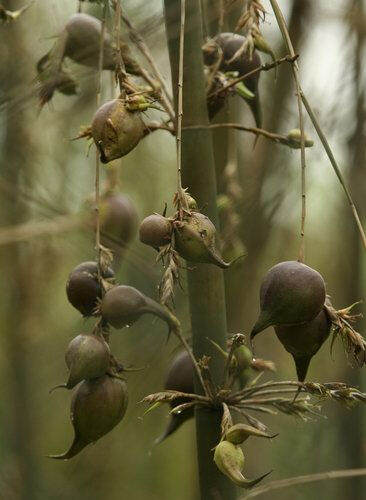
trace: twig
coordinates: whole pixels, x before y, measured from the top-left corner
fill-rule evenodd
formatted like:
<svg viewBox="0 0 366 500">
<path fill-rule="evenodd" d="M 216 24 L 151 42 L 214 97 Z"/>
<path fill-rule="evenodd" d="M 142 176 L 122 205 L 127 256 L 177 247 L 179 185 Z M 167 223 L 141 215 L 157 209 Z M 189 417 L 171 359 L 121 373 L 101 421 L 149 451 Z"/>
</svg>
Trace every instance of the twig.
<svg viewBox="0 0 366 500">
<path fill-rule="evenodd" d="M 192 130 L 208 128 L 233 128 L 242 131 L 248 132 L 257 135 L 263 136 L 269 140 L 278 143 L 285 145 L 291 148 L 295 148 L 294 147 L 293 141 L 286 136 L 279 134 L 274 133 L 266 130 L 254 127 L 246 127 L 240 124 L 234 123 L 215 123 L 217 124 L 201 125 L 196 125 L 186 126 L 182 129 L 187 130 Z"/>
<path fill-rule="evenodd" d="M 115 9 L 116 7 L 115 14 L 115 30 L 117 58 L 116 63 L 116 76 L 119 86 L 120 92 L 121 94 L 124 90 L 123 82 L 127 79 L 127 75 L 126 75 L 124 62 L 122 56 L 121 49 L 120 34 L 121 22 L 120 24 L 121 18 L 121 0 L 116 0 Z"/>
<path fill-rule="evenodd" d="M 101 283 L 101 278 L 102 274 L 101 269 L 101 256 L 100 233 L 100 171 L 99 152 L 97 147 L 96 154 L 95 183 L 95 201 L 96 223 L 96 251 L 97 257 L 98 279 L 99 283 Z M 104 44 L 105 34 L 106 16 L 107 4 L 106 1 L 103 5 L 101 24 L 100 49 L 99 51 L 98 74 L 96 102 L 97 110 L 100 106 L 101 98 L 102 77 Z"/>
<path fill-rule="evenodd" d="M 306 172 L 305 149 L 304 122 L 301 94 L 300 80 L 299 75 L 299 68 L 296 60 L 294 60 L 291 66 L 295 84 L 298 109 L 301 147 L 301 201 L 301 225 L 300 234 L 301 240 L 298 260 L 300 262 L 304 262 L 305 243 L 305 229 L 306 207 Z M 296 55 L 286 26 L 280 26 L 281 32 L 285 39 L 289 56 L 293 57 Z M 271 0 L 272 7 L 275 12 L 278 23 L 279 22 L 277 16 L 275 9 L 275 3 L 277 2 Z"/>
<path fill-rule="evenodd" d="M 174 125 L 175 120 L 174 111 L 171 102 L 172 100 L 166 83 L 149 49 L 144 40 L 137 30 L 134 27 L 126 16 L 123 13 L 121 17 L 129 30 L 132 41 L 134 42 L 136 46 L 144 56 L 149 63 L 153 71 L 154 75 L 156 79 L 159 83 L 161 87 L 162 92 L 161 93 L 162 104 L 163 104 L 171 119 Z"/>
<path fill-rule="evenodd" d="M 177 146 L 177 188 L 179 204 L 178 211 L 180 211 L 180 206 L 187 208 L 184 194 L 182 186 L 181 170 L 182 160 L 182 132 L 183 110 L 183 83 L 184 61 L 184 41 L 185 19 L 185 0 L 181 0 L 180 30 L 179 55 L 178 85 L 178 105 L 177 128 L 177 134 L 176 138 Z"/>
<path fill-rule="evenodd" d="M 259 496 L 277 489 L 285 488 L 301 484 L 331 479 L 337 479 L 354 477 L 366 475 L 366 468 L 362 468 L 358 469 L 351 469 L 331 471 L 321 473 L 299 476 L 287 479 L 269 482 L 265 485 L 252 489 L 249 493 L 239 498 L 239 500 L 245 500 Z"/>
<path fill-rule="evenodd" d="M 363 244 L 366 250 L 366 235 L 359 217 L 358 212 L 347 187 L 329 144 L 312 109 L 307 99 L 300 86 L 299 87 L 299 93 L 306 110 L 320 139 L 335 172 L 343 188 L 351 208 L 353 216 L 356 222 Z M 293 48 L 286 24 L 285 20 L 276 0 L 270 0 L 270 1 L 285 43 L 290 54 L 294 53 Z M 295 61 L 292 66 L 295 67 Z M 303 140 L 303 133 L 302 135 L 302 142 Z"/>
<path fill-rule="evenodd" d="M 209 94 L 208 97 L 209 98 L 213 97 L 225 91 L 234 86 L 238 83 L 260 72 L 264 71 L 268 71 L 272 69 L 285 62 L 293 63 L 300 56 L 297 54 L 293 56 L 286 56 L 280 59 L 279 59 L 272 63 L 266 63 L 239 77 L 230 81 L 229 83 Z"/>
</svg>

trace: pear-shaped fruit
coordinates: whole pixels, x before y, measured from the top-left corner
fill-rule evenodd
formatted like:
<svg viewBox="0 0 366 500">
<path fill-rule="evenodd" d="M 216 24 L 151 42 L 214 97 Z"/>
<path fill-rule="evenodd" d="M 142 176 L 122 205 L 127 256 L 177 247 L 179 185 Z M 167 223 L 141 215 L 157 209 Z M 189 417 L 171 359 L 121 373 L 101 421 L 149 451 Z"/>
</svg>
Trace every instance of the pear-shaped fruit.
<svg viewBox="0 0 366 500">
<path fill-rule="evenodd" d="M 138 218 L 135 206 L 128 196 L 120 193 L 113 193 L 102 197 L 100 205 L 100 218 L 101 240 L 102 245 L 113 250 L 117 255 L 122 256 L 126 248 L 135 236 Z"/>
<path fill-rule="evenodd" d="M 65 56 L 80 64 L 96 68 L 98 67 L 102 24 L 98 19 L 85 13 L 76 13 L 69 18 L 64 30 L 66 33 Z M 109 33 L 105 32 L 104 38 L 103 59 L 103 69 L 114 71 L 116 66 L 116 49 L 114 48 L 112 39 Z M 131 57 L 127 45 L 121 41 L 121 50 L 127 73 L 139 74 L 138 67 Z"/>
<path fill-rule="evenodd" d="M 186 351 L 182 351 L 173 359 L 168 372 L 165 383 L 165 390 L 173 390 L 186 393 L 194 393 L 194 376 L 195 370 L 191 359 Z M 187 420 L 193 417 L 194 413 L 193 408 L 189 408 L 178 414 L 171 414 L 169 422 L 162 435 L 155 440 L 154 445 L 161 443 L 166 438 L 172 434 Z M 188 403 L 190 400 L 186 398 L 178 398 L 169 403 L 172 409 L 184 403 Z"/>
<path fill-rule="evenodd" d="M 60 455 L 50 455 L 50 458 L 65 460 L 72 458 L 76 455 L 89 444 L 93 443 L 111 431 L 122 419 L 126 411 L 128 400 L 126 383 L 120 379 L 106 375 L 100 378 L 90 380 L 86 380 L 79 385 L 74 395 L 71 406 L 71 419 L 75 434 L 73 442 L 69 450 Z"/>
<path fill-rule="evenodd" d="M 323 307 L 326 295 L 324 280 L 318 272 L 306 265 L 296 261 L 286 261 L 278 264 L 271 268 L 267 273 L 262 283 L 260 291 L 260 315 L 250 335 L 251 339 L 270 325 L 294 325 L 306 323 L 314 319 L 319 313 Z"/>
<path fill-rule="evenodd" d="M 156 315 L 167 323 L 171 327 L 175 325 L 172 319 L 172 316 L 169 311 L 158 303 L 143 294 L 135 288 L 123 285 L 119 285 L 114 287 L 107 291 L 103 298 L 101 305 L 101 315 L 106 322 L 115 328 L 122 328 L 131 325 L 144 314 L 148 313 Z"/>
<path fill-rule="evenodd" d="M 237 72 L 239 77 L 248 73 L 261 66 L 261 59 L 256 50 L 254 50 L 251 58 L 247 50 L 244 50 L 238 57 L 234 58 L 235 54 L 242 48 L 246 41 L 246 37 L 238 34 L 230 33 L 221 33 L 203 47 L 204 59 L 206 65 L 211 65 L 215 64 L 220 56 L 218 46 L 221 50 L 222 58 L 219 69 L 224 72 Z M 245 99 L 249 106 L 254 116 L 257 127 L 261 127 L 262 121 L 261 110 L 258 86 L 260 71 L 244 80 L 244 84 L 253 95 Z"/>
<path fill-rule="evenodd" d="M 66 287 L 66 291 L 68 300 L 76 309 L 80 311 L 82 315 L 87 317 L 95 314 L 95 309 L 98 303 L 98 299 L 101 299 L 102 295 L 101 287 L 98 281 L 98 267 L 96 262 L 92 261 L 88 261 L 80 264 L 73 269 L 69 276 Z M 114 273 L 112 269 L 108 268 L 102 273 L 102 279 L 114 279 Z"/>
<path fill-rule="evenodd" d="M 103 338 L 97 335 L 89 334 L 80 334 L 71 341 L 68 346 L 65 355 L 65 360 L 70 372 L 66 387 L 70 389 L 83 380 L 97 378 L 103 376 L 106 372 L 110 363 L 110 350 L 108 345 Z"/>
<path fill-rule="evenodd" d="M 129 111 L 121 99 L 114 99 L 103 104 L 96 112 L 93 118 L 91 129 L 92 136 L 96 145 L 100 152 L 100 158 L 102 163 L 107 163 L 113 160 L 127 155 L 131 150 L 135 148 L 144 135 L 145 130 L 145 126 L 139 111 Z"/>
<path fill-rule="evenodd" d="M 332 323 L 324 307 L 317 316 L 310 322 L 303 324 L 287 326 L 285 325 L 275 325 L 274 329 L 278 338 L 287 351 L 293 356 L 296 367 L 297 375 L 300 382 L 304 382 L 311 359 L 319 350 L 330 334 Z"/>
<path fill-rule="evenodd" d="M 175 225 L 175 247 L 178 253 L 185 259 L 190 262 L 207 263 L 211 263 L 223 268 L 227 268 L 230 264 L 223 260 L 216 247 L 216 231 L 215 227 L 208 217 L 199 212 L 193 212 L 182 221 Z"/>
<path fill-rule="evenodd" d="M 145 244 L 157 249 L 161 247 L 170 243 L 173 229 L 170 221 L 165 217 L 161 215 L 157 214 L 153 214 L 143 219 L 140 226 L 139 233 L 140 241 Z"/>
<path fill-rule="evenodd" d="M 214 461 L 220 471 L 228 477 L 236 485 L 245 489 L 250 489 L 266 477 L 270 472 L 267 473 L 254 480 L 249 480 L 244 477 L 241 472 L 244 466 L 245 458 L 242 449 L 229 441 L 223 440 L 216 446 L 214 456 Z"/>
</svg>

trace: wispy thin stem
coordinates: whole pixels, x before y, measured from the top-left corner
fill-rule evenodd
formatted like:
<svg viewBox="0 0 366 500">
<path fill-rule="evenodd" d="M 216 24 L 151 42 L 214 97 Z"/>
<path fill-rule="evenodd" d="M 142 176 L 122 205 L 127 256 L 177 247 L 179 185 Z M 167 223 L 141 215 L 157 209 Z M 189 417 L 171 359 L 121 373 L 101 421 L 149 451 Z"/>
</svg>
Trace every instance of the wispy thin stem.
<svg viewBox="0 0 366 500">
<path fill-rule="evenodd" d="M 101 281 L 101 256 L 100 233 L 100 168 L 99 153 L 97 148 L 96 153 L 95 184 L 95 202 L 96 224 L 96 249 L 98 273 L 98 280 Z M 97 109 L 100 107 L 102 82 L 103 59 L 104 47 L 105 33 L 106 17 L 107 5 L 104 1 L 103 7 L 101 25 L 100 47 L 99 54 L 96 101 Z"/>
<path fill-rule="evenodd" d="M 366 475 L 366 468 L 362 468 L 358 469 L 352 469 L 331 471 L 315 474 L 299 476 L 283 480 L 273 481 L 253 489 L 247 494 L 239 498 L 239 500 L 245 500 L 257 497 L 259 496 L 273 491 L 273 490 L 285 488 L 301 484 L 325 480 L 348 478 Z"/>
<path fill-rule="evenodd" d="M 254 75 L 263 71 L 268 71 L 272 69 L 285 62 L 292 63 L 299 57 L 296 53 L 293 57 L 288 55 L 275 61 L 272 63 L 266 63 L 239 77 L 230 81 L 230 82 L 208 95 L 208 99 L 209 98 L 216 96 L 234 86 L 238 83 Z"/>
<path fill-rule="evenodd" d="M 177 175 L 178 197 L 184 208 L 185 203 L 183 193 L 181 173 L 182 157 L 182 132 L 183 110 L 183 84 L 184 62 L 184 41 L 185 19 L 186 6 L 185 5 L 185 0 L 181 0 L 180 30 L 179 57 L 178 84 L 178 105 L 177 128 L 177 134 L 176 138 L 177 144 Z"/>
<path fill-rule="evenodd" d="M 123 83 L 127 76 L 125 71 L 125 67 L 121 51 L 120 33 L 121 27 L 121 0 L 116 0 L 115 21 L 115 31 L 117 59 L 116 64 L 116 76 L 118 81 L 119 87 L 121 94 L 124 90 Z"/>
<path fill-rule="evenodd" d="M 353 216 L 356 222 L 363 244 L 366 250 L 366 235 L 357 210 L 350 193 L 347 187 L 329 144 L 313 111 L 307 99 L 300 86 L 299 87 L 299 94 L 321 142 L 325 150 L 333 168 L 343 188 L 351 208 Z M 270 0 L 278 24 L 288 51 L 291 55 L 294 54 L 293 48 L 285 20 L 276 0 Z M 294 62 L 292 67 L 296 67 L 298 72 L 298 65 Z"/>
</svg>

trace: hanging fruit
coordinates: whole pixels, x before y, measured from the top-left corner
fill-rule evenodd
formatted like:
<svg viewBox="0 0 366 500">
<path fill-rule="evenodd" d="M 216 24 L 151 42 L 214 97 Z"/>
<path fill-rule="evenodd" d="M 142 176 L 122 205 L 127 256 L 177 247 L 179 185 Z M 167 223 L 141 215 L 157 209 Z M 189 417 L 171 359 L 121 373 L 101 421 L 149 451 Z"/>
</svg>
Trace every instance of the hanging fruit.
<svg viewBox="0 0 366 500">
<path fill-rule="evenodd" d="M 152 314 L 160 318 L 164 321 L 171 327 L 175 325 L 173 317 L 168 310 L 152 299 L 146 296 L 135 288 L 123 285 L 119 285 L 112 288 L 106 292 L 101 303 L 100 312 L 104 321 L 115 328 L 119 329 L 131 325 L 136 321 L 144 314 Z"/>
<path fill-rule="evenodd" d="M 260 290 L 260 315 L 250 334 L 251 341 L 259 333 L 271 325 L 295 325 L 307 323 L 315 318 L 323 308 L 326 296 L 325 285 L 323 278 L 317 271 L 302 263 L 295 261 L 286 261 L 278 264 L 271 268 L 267 273 L 262 282 Z"/>
<path fill-rule="evenodd" d="M 113 429 L 122 419 L 126 411 L 128 402 L 127 389 L 126 383 L 122 380 L 118 378 L 106 375 L 99 378 L 90 380 L 86 380 L 79 385 L 73 397 L 71 405 L 71 420 L 74 430 L 74 440 L 69 450 L 62 454 L 58 455 L 49 455 L 50 458 L 63 460 L 67 460 L 73 457 L 82 451 L 87 445 L 95 442 Z"/>
<path fill-rule="evenodd" d="M 332 323 L 325 308 L 322 308 L 319 314 L 310 322 L 302 324 L 288 326 L 284 325 L 275 325 L 274 329 L 278 338 L 287 351 L 292 355 L 295 363 L 297 375 L 300 382 L 304 382 L 311 359 L 319 350 L 328 337 L 331 331 Z"/>
<path fill-rule="evenodd" d="M 167 390 L 177 391 L 190 394 L 194 393 L 194 374 L 195 372 L 192 360 L 187 351 L 181 351 L 173 360 L 170 366 L 166 379 L 164 388 Z M 156 445 L 160 443 L 173 433 L 186 421 L 193 417 L 194 413 L 193 408 L 189 408 L 177 414 L 174 413 L 170 415 L 170 419 L 168 424 L 162 435 L 155 440 L 154 445 Z M 171 409 L 190 401 L 188 398 L 178 398 L 170 402 Z"/>
<path fill-rule="evenodd" d="M 218 69 L 223 72 L 237 72 L 239 77 L 244 75 L 261 66 L 261 60 L 256 50 L 250 55 L 249 51 L 245 50 L 246 37 L 238 34 L 230 33 L 221 33 L 204 45 L 203 50 L 205 64 L 211 66 L 217 63 L 221 56 L 221 61 Z M 244 80 L 239 87 L 238 92 L 247 102 L 253 114 L 257 127 L 261 127 L 262 122 L 261 109 L 258 86 L 260 73 L 258 72 Z"/>
<path fill-rule="evenodd" d="M 123 100 L 119 99 L 114 99 L 103 104 L 96 112 L 93 118 L 91 129 L 91 133 L 95 143 L 100 153 L 100 158 L 102 163 L 107 163 L 113 160 L 127 155 L 131 150 L 135 148 L 144 135 L 145 131 L 145 126 L 139 111 L 132 111 L 128 109 Z"/>
<path fill-rule="evenodd" d="M 226 263 L 222 258 L 216 246 L 216 228 L 208 217 L 199 212 L 192 212 L 182 220 L 175 223 L 175 248 L 179 255 L 188 261 L 200 263 L 211 263 L 223 268 L 229 267 L 231 263 Z"/>
<path fill-rule="evenodd" d="M 92 261 L 88 261 L 80 264 L 73 269 L 69 276 L 66 287 L 67 298 L 72 305 L 85 317 L 95 315 L 95 310 L 98 304 L 98 299 L 102 299 L 102 289 L 98 279 L 98 266 L 96 262 Z M 102 269 L 102 279 L 111 282 L 114 280 L 114 273 L 111 268 Z"/>
</svg>

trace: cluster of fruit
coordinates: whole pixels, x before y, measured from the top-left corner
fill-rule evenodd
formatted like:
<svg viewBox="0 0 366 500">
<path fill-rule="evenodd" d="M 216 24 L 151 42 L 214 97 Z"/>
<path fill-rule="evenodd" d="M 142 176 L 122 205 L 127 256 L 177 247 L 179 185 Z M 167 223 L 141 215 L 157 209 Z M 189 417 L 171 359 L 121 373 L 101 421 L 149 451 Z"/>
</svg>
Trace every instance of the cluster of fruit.
<svg viewBox="0 0 366 500">
<path fill-rule="evenodd" d="M 96 441 L 115 427 L 124 416 L 127 405 L 127 385 L 121 374 L 125 369 L 111 354 L 108 342 L 110 326 L 119 329 L 132 324 L 144 314 L 150 313 L 164 320 L 171 329 L 174 325 L 174 319 L 168 310 L 133 287 L 115 284 L 114 271 L 108 267 L 101 266 L 101 275 L 99 275 L 97 263 L 92 261 L 79 264 L 70 274 L 66 288 L 68 300 L 84 317 L 95 316 L 99 318 L 92 333 L 78 335 L 69 344 L 66 350 L 65 358 L 69 373 L 67 382 L 58 387 L 73 389 L 77 384 L 71 405 L 71 420 L 74 428 L 75 438 L 69 450 L 63 454 L 54 456 L 51 458 L 68 459 L 76 455 L 87 445 Z"/>
</svg>

